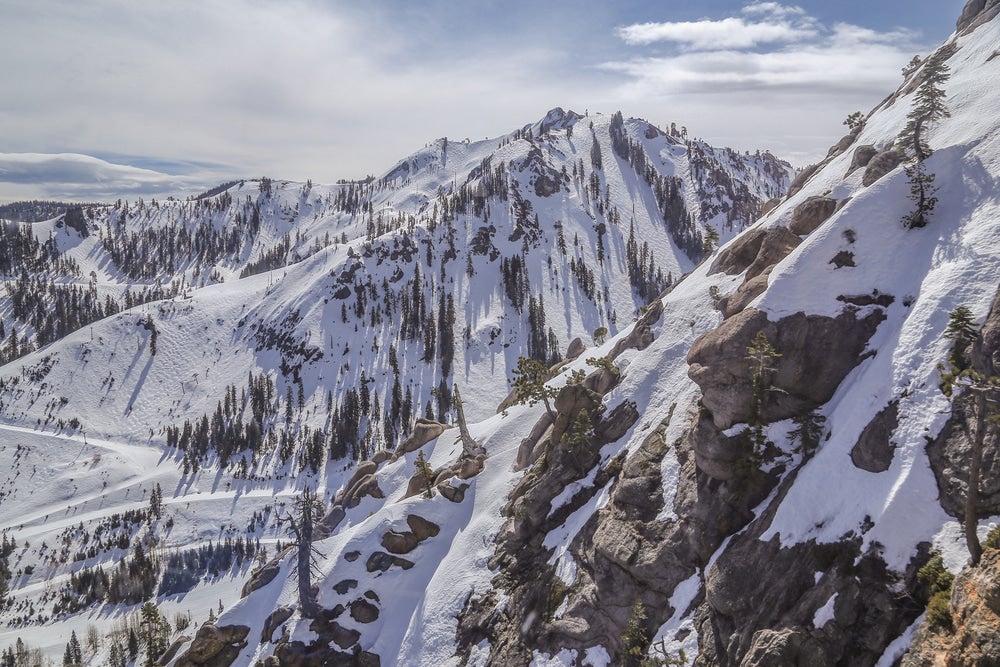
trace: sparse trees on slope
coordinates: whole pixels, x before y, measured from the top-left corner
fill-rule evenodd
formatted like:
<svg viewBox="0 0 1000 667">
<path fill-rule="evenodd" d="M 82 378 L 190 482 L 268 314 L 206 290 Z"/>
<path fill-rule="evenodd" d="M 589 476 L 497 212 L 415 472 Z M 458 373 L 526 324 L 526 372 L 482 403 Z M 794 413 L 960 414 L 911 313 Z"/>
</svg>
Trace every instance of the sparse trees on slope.
<svg viewBox="0 0 1000 667">
<path fill-rule="evenodd" d="M 280 519 L 289 524 L 292 534 L 296 537 L 298 589 L 300 612 L 303 617 L 311 617 L 318 611 L 311 583 L 312 579 L 314 526 L 322 517 L 324 510 L 323 503 L 312 489 L 306 488 L 293 505 L 295 513 Z"/>
<path fill-rule="evenodd" d="M 539 402 L 544 403 L 547 413 L 555 420 L 555 414 L 550 401 L 558 394 L 557 390 L 546 385 L 549 375 L 549 368 L 537 360 L 524 357 L 519 357 L 517 366 L 513 372 L 515 377 L 512 384 L 519 403 L 525 403 L 530 407 Z"/>
</svg>

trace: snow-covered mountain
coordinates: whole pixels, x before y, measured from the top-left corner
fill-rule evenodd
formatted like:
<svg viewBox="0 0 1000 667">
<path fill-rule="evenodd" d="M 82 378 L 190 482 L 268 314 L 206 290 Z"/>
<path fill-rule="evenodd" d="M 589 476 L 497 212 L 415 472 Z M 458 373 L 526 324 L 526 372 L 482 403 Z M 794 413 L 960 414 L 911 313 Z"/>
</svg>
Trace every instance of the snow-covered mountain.
<svg viewBox="0 0 1000 667">
<path fill-rule="evenodd" d="M 650 664 L 895 664 L 918 637 L 906 664 L 932 664 L 950 649 L 935 641 L 949 607 L 933 594 L 968 558 L 962 524 L 979 414 L 971 391 L 941 392 L 941 365 L 951 360 L 985 377 L 1000 375 L 1000 94 L 991 84 L 1000 66 L 1000 5 L 970 0 L 953 36 L 819 163 L 799 173 L 786 195 L 749 227 L 744 222 L 786 185 L 787 169 L 769 157 L 718 151 L 635 120 L 560 112 L 488 144 L 437 141 L 377 179 L 328 187 L 268 181 L 237 183 L 199 200 L 111 207 L 36 225 L 37 239 L 54 230 L 53 249 L 20 242 L 20 256 L 81 273 L 79 290 L 122 302 L 122 274 L 174 294 L 81 327 L 46 346 L 14 359 L 2 368 L 3 550 L 11 574 L 0 644 L 22 641 L 60 655 L 74 631 L 90 664 L 123 664 L 150 646 L 173 665 L 585 665 Z M 899 140 L 936 62 L 951 72 L 939 80 L 949 112 L 923 127 L 936 201 L 923 228 L 904 224 L 916 204 L 914 157 Z M 989 545 L 981 569 L 968 568 L 953 599 L 956 665 L 990 656 L 991 593 L 976 592 L 997 558 Z M 998 436 L 984 437 L 977 519 L 983 538 L 1000 522 Z M 510 370 L 525 354 L 551 365 L 546 384 L 527 382 L 508 399 Z M 950 315 L 963 305 L 982 328 L 965 339 L 946 338 Z M 418 415 L 457 421 L 452 387 L 460 387 L 469 432 Z M 298 536 L 312 524 L 311 550 L 288 547 L 291 521 Z M 30 272 L 3 315 L 8 331 L 14 324 Z M 709 223 L 723 244 L 701 257 Z M 44 314 L 24 332 L 46 332 Z M 150 262 L 142 244 L 167 253 Z"/>
</svg>

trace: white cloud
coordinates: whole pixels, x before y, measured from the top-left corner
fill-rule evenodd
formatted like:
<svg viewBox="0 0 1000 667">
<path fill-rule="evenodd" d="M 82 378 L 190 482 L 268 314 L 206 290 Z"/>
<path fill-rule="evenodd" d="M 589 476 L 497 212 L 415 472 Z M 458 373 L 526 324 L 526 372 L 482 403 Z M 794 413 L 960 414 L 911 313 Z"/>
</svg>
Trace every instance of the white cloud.
<svg viewBox="0 0 1000 667">
<path fill-rule="evenodd" d="M 799 7 L 786 6 L 773 2 L 758 2 L 743 7 L 742 14 L 761 17 L 757 22 L 749 22 L 739 17 L 729 17 L 718 20 L 703 19 L 698 21 L 642 23 L 617 28 L 617 36 L 630 45 L 646 45 L 658 42 L 671 42 L 692 50 L 708 50 L 749 48 L 767 44 L 802 42 L 817 36 L 817 23 Z"/>
<path fill-rule="evenodd" d="M 180 176 L 167 174 L 154 170 L 113 163 L 90 156 L 79 154 L 0 153 L 0 183 L 12 185 L 11 191 L 17 193 L 29 185 L 40 189 L 37 195 L 49 198 L 88 199 L 103 199 L 130 195 L 134 196 L 183 193 L 212 180 L 205 174 Z"/>
</svg>

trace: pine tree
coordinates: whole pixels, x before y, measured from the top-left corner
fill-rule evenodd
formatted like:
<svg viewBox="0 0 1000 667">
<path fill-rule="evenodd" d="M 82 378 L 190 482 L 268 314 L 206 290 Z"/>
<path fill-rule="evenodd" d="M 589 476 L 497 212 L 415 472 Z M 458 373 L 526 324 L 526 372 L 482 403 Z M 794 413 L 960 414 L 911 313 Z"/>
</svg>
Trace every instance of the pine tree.
<svg viewBox="0 0 1000 667">
<path fill-rule="evenodd" d="M 903 217 L 904 226 L 909 229 L 925 227 L 928 222 L 928 217 L 935 207 L 938 201 L 935 195 L 937 188 L 933 185 L 935 174 L 927 172 L 924 161 L 918 160 L 904 169 L 909 180 L 910 186 L 910 193 L 908 197 L 914 204 L 915 208 Z"/>
<path fill-rule="evenodd" d="M 433 470 L 429 463 L 425 458 L 422 449 L 418 455 L 415 465 L 417 472 L 421 479 L 424 489 L 423 493 L 424 497 L 429 499 L 433 497 L 433 483 L 434 475 Z"/>
<path fill-rule="evenodd" d="M 944 62 L 951 54 L 950 50 L 941 50 L 931 56 L 924 62 L 922 74 L 923 80 L 916 93 L 911 110 L 907 116 L 908 121 L 899 138 L 912 150 L 918 162 L 926 159 L 932 152 L 922 137 L 923 131 L 929 123 L 951 116 L 944 102 L 946 94 L 942 86 L 950 77 L 950 69 Z"/>
<path fill-rule="evenodd" d="M 554 421 L 556 415 L 550 402 L 559 392 L 554 388 L 547 386 L 546 382 L 549 378 L 549 369 L 542 363 L 536 360 L 524 357 L 519 357 L 517 365 L 513 373 L 515 377 L 512 383 L 513 389 L 519 403 L 525 403 L 530 407 L 539 402 L 544 403 L 546 411 Z"/>
<path fill-rule="evenodd" d="M 964 305 L 960 305 L 949 314 L 949 321 L 944 334 L 945 338 L 954 341 L 949 358 L 952 366 L 959 371 L 968 368 L 967 350 L 979 333 L 979 327 L 970 308 Z"/>
<path fill-rule="evenodd" d="M 752 389 L 750 413 L 748 421 L 751 440 L 753 444 L 755 456 L 760 457 L 767 442 L 763 430 L 764 422 L 762 413 L 768 390 L 770 386 L 770 374 L 776 370 L 772 365 L 775 360 L 782 355 L 776 351 L 763 331 L 759 331 L 747 349 L 747 357 L 752 371 Z"/>
</svg>

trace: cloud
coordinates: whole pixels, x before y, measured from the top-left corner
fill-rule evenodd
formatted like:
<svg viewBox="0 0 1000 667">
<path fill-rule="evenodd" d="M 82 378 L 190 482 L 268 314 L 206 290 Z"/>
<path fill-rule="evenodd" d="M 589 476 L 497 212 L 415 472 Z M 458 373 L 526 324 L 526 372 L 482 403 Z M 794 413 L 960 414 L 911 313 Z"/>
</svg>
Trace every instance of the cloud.
<svg viewBox="0 0 1000 667">
<path fill-rule="evenodd" d="M 647 45 L 658 42 L 672 42 L 691 50 L 708 50 L 749 48 L 764 44 L 801 42 L 817 36 L 816 22 L 800 8 L 784 6 L 773 2 L 760 2 L 749 5 L 742 10 L 744 14 L 763 17 L 761 21 L 749 22 L 739 17 L 729 17 L 719 20 L 707 20 L 678 22 L 640 23 L 618 28 L 616 34 L 629 45 Z"/>
<path fill-rule="evenodd" d="M 154 170 L 109 162 L 92 156 L 71 153 L 51 154 L 29 153 L 0 153 L 0 183 L 22 186 L 39 186 L 43 197 L 62 199 L 93 200 L 126 196 L 191 193 L 216 179 L 207 174 L 173 175 Z"/>
</svg>

